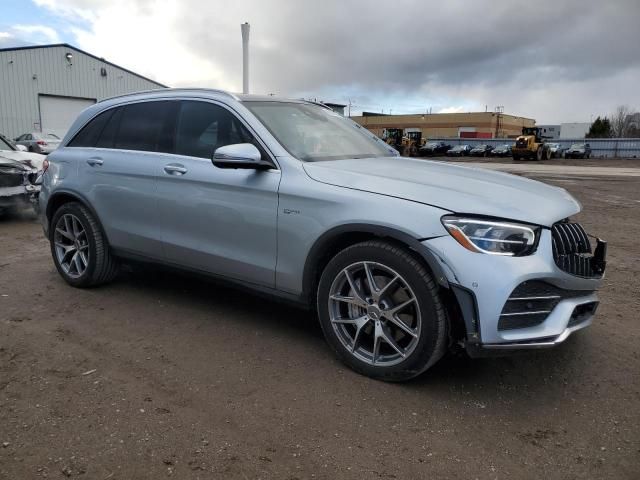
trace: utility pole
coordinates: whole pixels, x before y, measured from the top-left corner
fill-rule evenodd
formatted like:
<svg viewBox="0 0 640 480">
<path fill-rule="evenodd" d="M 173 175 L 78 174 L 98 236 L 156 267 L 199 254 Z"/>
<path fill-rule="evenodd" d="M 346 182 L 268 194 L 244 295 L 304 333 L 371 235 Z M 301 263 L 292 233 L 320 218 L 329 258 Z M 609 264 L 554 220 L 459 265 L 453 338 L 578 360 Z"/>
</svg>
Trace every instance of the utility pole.
<svg viewBox="0 0 640 480">
<path fill-rule="evenodd" d="M 241 24 L 241 28 L 243 51 L 243 93 L 248 95 L 249 91 L 249 42 L 250 24 L 247 22 Z"/>
</svg>

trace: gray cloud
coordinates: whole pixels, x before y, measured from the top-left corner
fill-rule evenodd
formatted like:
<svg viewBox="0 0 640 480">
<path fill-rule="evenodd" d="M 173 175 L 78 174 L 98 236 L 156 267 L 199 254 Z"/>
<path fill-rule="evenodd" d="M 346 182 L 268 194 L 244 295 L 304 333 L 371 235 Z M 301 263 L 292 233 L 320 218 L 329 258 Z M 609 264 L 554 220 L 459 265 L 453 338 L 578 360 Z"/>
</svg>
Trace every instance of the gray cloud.
<svg viewBox="0 0 640 480">
<path fill-rule="evenodd" d="M 618 102 L 640 107 L 638 31 L 640 4 L 637 0 L 598 1 L 594 0 L 506 0 L 502 1 L 426 0 L 367 1 L 363 0 L 290 0 L 207 1 L 181 1 L 172 21 L 175 39 L 198 58 L 217 67 L 228 84 L 240 85 L 241 66 L 240 23 L 248 20 L 252 25 L 252 90 L 261 93 L 332 96 L 337 100 L 355 98 L 357 103 L 399 111 L 420 110 L 422 105 L 438 108 L 457 106 L 506 105 L 507 111 L 549 121 L 580 119 L 612 110 Z M 99 18 L 102 1 L 94 0 L 38 0 L 59 7 L 68 14 L 70 6 L 92 11 Z M 148 0 L 132 0 L 126 3 L 132 15 L 146 15 L 162 5 Z M 114 32 L 115 36 L 129 33 L 135 41 L 135 32 Z M 189 85 L 189 77 L 180 82 Z"/>
<path fill-rule="evenodd" d="M 239 23 L 246 18 L 253 24 L 253 67 L 263 75 L 255 77 L 256 86 L 265 89 L 310 89 L 331 84 L 338 86 L 353 83 L 371 87 L 410 90 L 428 82 L 469 83 L 506 83 L 521 73 L 537 72 L 536 82 L 544 70 L 556 78 L 589 78 L 608 75 L 611 69 L 616 70 L 640 64 L 637 45 L 640 5 L 637 1 L 593 2 L 579 0 L 560 2 L 541 1 L 533 2 L 464 2 L 460 1 L 428 2 L 406 0 L 388 3 L 348 1 L 330 2 L 244 2 L 242 7 L 230 8 L 221 16 L 216 4 L 185 9 L 182 18 L 176 20 L 185 25 L 184 40 L 199 54 L 233 64 L 239 52 Z"/>
</svg>

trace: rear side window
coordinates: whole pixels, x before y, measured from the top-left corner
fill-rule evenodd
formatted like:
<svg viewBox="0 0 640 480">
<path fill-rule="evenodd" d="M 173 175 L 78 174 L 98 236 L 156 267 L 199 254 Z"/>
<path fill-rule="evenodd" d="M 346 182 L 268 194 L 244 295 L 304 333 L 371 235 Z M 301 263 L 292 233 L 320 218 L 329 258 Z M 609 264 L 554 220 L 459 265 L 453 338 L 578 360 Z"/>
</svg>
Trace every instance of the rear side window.
<svg viewBox="0 0 640 480">
<path fill-rule="evenodd" d="M 176 127 L 175 146 L 175 154 L 211 159 L 215 150 L 222 146 L 240 143 L 254 143 L 262 153 L 261 148 L 242 124 L 233 114 L 224 108 L 211 103 L 195 101 L 182 101 Z"/>
<path fill-rule="evenodd" d="M 126 105 L 124 108 L 117 135 L 115 139 L 114 148 L 121 149 L 149 151 L 157 151 L 158 144 L 160 140 L 164 124 L 169 110 L 167 101 L 160 101 L 158 102 L 148 102 Z"/>
<path fill-rule="evenodd" d="M 122 117 L 123 107 L 119 107 L 112 110 L 112 114 L 101 133 L 97 139 L 95 146 L 99 148 L 113 148 L 121 117 Z"/>
<path fill-rule="evenodd" d="M 114 112 L 114 109 L 110 109 L 100 114 L 93 119 L 84 127 L 80 131 L 69 143 L 69 147 L 92 147 L 96 146 L 101 134 Z"/>
</svg>

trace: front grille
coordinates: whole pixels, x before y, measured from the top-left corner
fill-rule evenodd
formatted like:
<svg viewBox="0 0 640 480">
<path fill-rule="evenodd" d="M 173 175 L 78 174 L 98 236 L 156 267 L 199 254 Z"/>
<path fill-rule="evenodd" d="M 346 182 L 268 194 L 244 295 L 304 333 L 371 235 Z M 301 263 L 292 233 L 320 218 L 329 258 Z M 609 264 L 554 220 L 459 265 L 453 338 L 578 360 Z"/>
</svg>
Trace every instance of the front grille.
<svg viewBox="0 0 640 480">
<path fill-rule="evenodd" d="M 590 295 L 592 291 L 581 291 L 565 290 L 542 281 L 533 280 L 524 282 L 514 289 L 503 308 L 498 323 L 498 330 L 511 330 L 532 327 L 543 323 L 559 302 L 564 299 Z"/>
<path fill-rule="evenodd" d="M 6 173 L 0 169 L 0 187 L 15 187 L 23 185 L 25 181 L 25 176 L 21 173 Z"/>
<path fill-rule="evenodd" d="M 561 222 L 553 225 L 551 230 L 552 234 L 552 245 L 554 261 L 559 268 L 564 271 L 573 275 L 584 277 L 599 277 L 602 275 L 604 266 L 599 261 L 595 261 L 588 236 L 583 227 L 577 223 Z"/>
</svg>

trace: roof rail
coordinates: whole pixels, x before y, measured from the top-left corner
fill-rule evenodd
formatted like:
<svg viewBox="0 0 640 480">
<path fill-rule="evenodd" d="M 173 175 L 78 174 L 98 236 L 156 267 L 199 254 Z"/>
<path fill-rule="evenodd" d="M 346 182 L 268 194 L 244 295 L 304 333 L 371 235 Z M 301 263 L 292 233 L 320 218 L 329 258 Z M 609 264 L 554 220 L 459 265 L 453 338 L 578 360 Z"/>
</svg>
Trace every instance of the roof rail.
<svg viewBox="0 0 640 480">
<path fill-rule="evenodd" d="M 326 109 L 333 111 L 333 109 L 324 103 L 319 101 L 309 100 L 302 98 L 302 100 L 308 103 L 314 104 L 315 105 L 320 106 Z"/>
<path fill-rule="evenodd" d="M 222 94 L 231 98 L 235 100 L 240 100 L 235 94 L 224 90 L 207 88 L 184 88 L 161 88 L 145 90 L 109 97 L 101 100 L 98 103 L 118 98 L 133 96 L 141 94 L 154 93 L 172 92 L 179 91 L 202 91 L 215 93 Z"/>
</svg>

